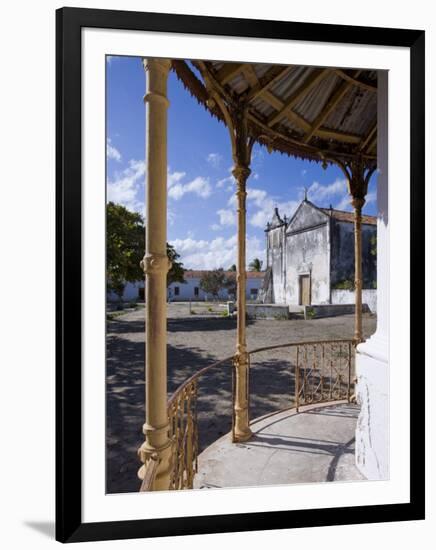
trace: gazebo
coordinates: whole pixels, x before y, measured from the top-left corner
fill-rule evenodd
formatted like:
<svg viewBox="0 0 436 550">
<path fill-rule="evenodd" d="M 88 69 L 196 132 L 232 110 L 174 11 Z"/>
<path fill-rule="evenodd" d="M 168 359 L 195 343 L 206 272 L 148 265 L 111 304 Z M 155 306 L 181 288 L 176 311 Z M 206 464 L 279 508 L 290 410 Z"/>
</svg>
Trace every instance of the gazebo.
<svg viewBox="0 0 436 550">
<path fill-rule="evenodd" d="M 357 346 L 357 372 L 359 376 L 359 350 L 362 345 L 362 301 L 361 214 L 371 175 L 380 164 L 380 157 L 377 153 L 377 135 L 386 131 L 386 115 L 380 111 L 386 98 L 387 87 L 383 73 L 371 70 L 210 61 L 189 61 L 152 58 L 143 60 L 147 74 L 147 89 L 144 98 L 147 106 L 146 125 L 147 222 L 146 253 L 142 264 L 146 277 L 146 421 L 144 425 L 145 442 L 138 451 L 142 464 L 138 475 L 142 481 L 141 490 L 166 490 L 192 487 L 198 449 L 195 407 L 198 373 L 182 385 L 167 404 L 166 349 L 166 276 L 169 266 L 166 254 L 167 136 L 167 77 L 172 69 L 191 95 L 228 128 L 233 161 L 233 173 L 236 183 L 238 248 L 237 269 L 237 335 L 235 355 L 231 358 L 234 368 L 233 415 L 232 441 L 241 443 L 251 438 L 248 383 L 251 351 L 247 350 L 246 337 L 246 191 L 249 180 L 252 148 L 256 142 L 269 150 L 328 165 L 335 164 L 344 172 L 354 212 L 355 257 L 355 328 L 353 341 L 309 342 L 294 345 L 296 364 L 295 406 L 352 398 L 351 367 Z M 361 448 L 368 454 L 364 424 L 373 422 L 364 411 L 361 415 Z M 328 359 L 331 370 L 329 379 L 320 369 Z M 378 289 L 383 292 L 383 283 L 379 276 Z M 385 240 L 379 239 L 378 255 Z M 349 379 L 343 377 L 343 368 Z"/>
</svg>

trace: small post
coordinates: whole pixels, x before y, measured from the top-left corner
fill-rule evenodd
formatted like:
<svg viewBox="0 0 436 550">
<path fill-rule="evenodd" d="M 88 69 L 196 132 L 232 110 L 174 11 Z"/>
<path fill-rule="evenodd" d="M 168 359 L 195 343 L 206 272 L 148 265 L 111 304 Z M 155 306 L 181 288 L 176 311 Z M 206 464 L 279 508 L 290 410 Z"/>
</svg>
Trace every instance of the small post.
<svg viewBox="0 0 436 550">
<path fill-rule="evenodd" d="M 247 441 L 252 434 L 249 424 L 248 397 L 248 386 L 249 364 L 246 341 L 246 194 L 246 182 L 251 171 L 247 166 L 237 165 L 232 172 L 237 182 L 238 242 L 237 285 L 237 351 L 234 362 L 235 370 L 235 400 L 234 404 L 235 416 L 235 422 L 233 438 L 235 442 Z"/>
<path fill-rule="evenodd" d="M 362 324 L 362 288 L 363 284 L 362 265 L 362 235 L 361 231 L 362 217 L 362 209 L 365 203 L 369 180 L 375 169 L 375 165 L 366 165 L 362 155 L 358 155 L 346 164 L 336 159 L 335 162 L 341 169 L 347 178 L 349 192 L 351 196 L 351 201 L 354 211 L 354 232 L 355 254 L 355 324 L 354 341 L 356 345 L 363 341 Z"/>
<path fill-rule="evenodd" d="M 354 338 L 357 344 L 363 340 L 362 329 L 362 289 L 363 285 L 362 276 L 362 235 L 361 233 L 362 209 L 365 203 L 365 199 L 361 197 L 353 197 L 351 202 L 354 209 L 354 230 L 355 252 L 355 327 Z"/>
<path fill-rule="evenodd" d="M 349 404 L 351 401 L 351 366 L 352 356 L 351 347 L 352 345 L 349 341 L 348 346 L 348 382 L 347 393 L 347 397 Z"/>
</svg>

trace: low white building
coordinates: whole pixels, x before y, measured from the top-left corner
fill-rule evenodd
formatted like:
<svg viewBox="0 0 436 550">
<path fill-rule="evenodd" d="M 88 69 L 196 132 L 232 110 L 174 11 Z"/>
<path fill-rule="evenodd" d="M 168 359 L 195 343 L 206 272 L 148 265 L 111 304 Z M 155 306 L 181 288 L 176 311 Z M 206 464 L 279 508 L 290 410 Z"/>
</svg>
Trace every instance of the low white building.
<svg viewBox="0 0 436 550">
<path fill-rule="evenodd" d="M 171 284 L 168 289 L 168 297 L 170 301 L 204 301 L 212 298 L 212 296 L 207 294 L 201 289 L 200 282 L 202 277 L 208 271 L 200 270 L 188 270 L 184 272 L 185 283 L 176 282 Z M 264 272 L 252 272 L 247 272 L 246 296 L 247 300 L 255 301 L 263 282 Z M 144 300 L 144 281 L 141 280 L 134 283 L 127 283 L 122 298 L 124 302 L 128 302 L 140 300 Z M 222 289 L 218 296 L 220 300 L 234 300 L 235 296 L 229 296 L 227 289 Z M 108 301 L 118 301 L 117 297 L 112 291 L 108 295 Z M 225 276 L 236 276 L 236 272 L 224 271 Z"/>
</svg>

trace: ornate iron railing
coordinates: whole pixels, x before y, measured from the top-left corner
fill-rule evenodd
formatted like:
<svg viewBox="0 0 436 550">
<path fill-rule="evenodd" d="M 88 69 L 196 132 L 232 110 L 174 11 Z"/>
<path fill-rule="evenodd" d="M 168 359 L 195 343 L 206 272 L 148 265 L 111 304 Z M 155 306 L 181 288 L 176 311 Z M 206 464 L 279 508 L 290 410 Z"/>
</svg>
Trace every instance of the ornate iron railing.
<svg viewBox="0 0 436 550">
<path fill-rule="evenodd" d="M 351 401 L 354 366 L 355 345 L 352 339 L 295 342 L 259 348 L 249 352 L 250 364 L 250 372 L 255 365 L 251 356 L 265 352 L 289 349 L 292 353 L 283 360 L 289 362 L 290 370 L 289 390 L 290 403 L 288 408 L 296 408 L 297 412 L 301 406 L 320 403 L 344 400 Z"/>
<path fill-rule="evenodd" d="M 287 409 L 295 408 L 297 412 L 300 406 L 345 400 L 351 401 L 351 387 L 354 374 L 354 341 L 350 339 L 324 341 L 294 342 L 254 349 L 248 352 L 249 370 L 256 367 L 251 357 L 255 355 L 273 351 L 287 350 L 291 352 L 285 359 L 290 365 L 289 393 L 290 401 Z M 204 367 L 189 378 L 177 389 L 168 402 L 169 435 L 172 445 L 170 489 L 180 490 L 193 488 L 194 477 L 198 470 L 199 436 L 198 407 L 199 383 L 203 376 L 211 370 L 226 365 L 235 365 L 233 356 Z M 159 460 L 151 458 L 147 464 L 147 470 L 141 486 L 141 491 L 151 491 Z M 232 382 L 233 406 L 235 397 L 235 387 L 234 368 L 232 368 Z M 232 433 L 234 428 L 234 405 L 231 412 L 232 418 Z M 248 390 L 248 401 L 252 392 Z"/>
<path fill-rule="evenodd" d="M 231 363 L 234 357 L 230 357 L 212 364 L 198 371 L 176 390 L 168 402 L 169 434 L 172 443 L 172 469 L 170 485 L 171 490 L 189 489 L 193 487 L 193 480 L 198 467 L 197 459 L 199 450 L 199 425 L 197 417 L 197 407 L 199 391 L 199 381 L 207 372 Z"/>
</svg>

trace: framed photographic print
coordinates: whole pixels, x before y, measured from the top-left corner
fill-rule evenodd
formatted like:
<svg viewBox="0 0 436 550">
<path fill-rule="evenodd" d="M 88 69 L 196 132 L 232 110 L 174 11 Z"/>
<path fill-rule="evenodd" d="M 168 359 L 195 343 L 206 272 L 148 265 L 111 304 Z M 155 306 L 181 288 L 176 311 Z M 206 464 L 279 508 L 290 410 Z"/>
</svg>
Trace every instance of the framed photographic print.
<svg viewBox="0 0 436 550">
<path fill-rule="evenodd" d="M 424 31 L 115 11 L 62 8 L 57 15 L 57 540 L 67 542 L 419 519 L 424 519 L 424 120 Z"/>
</svg>

